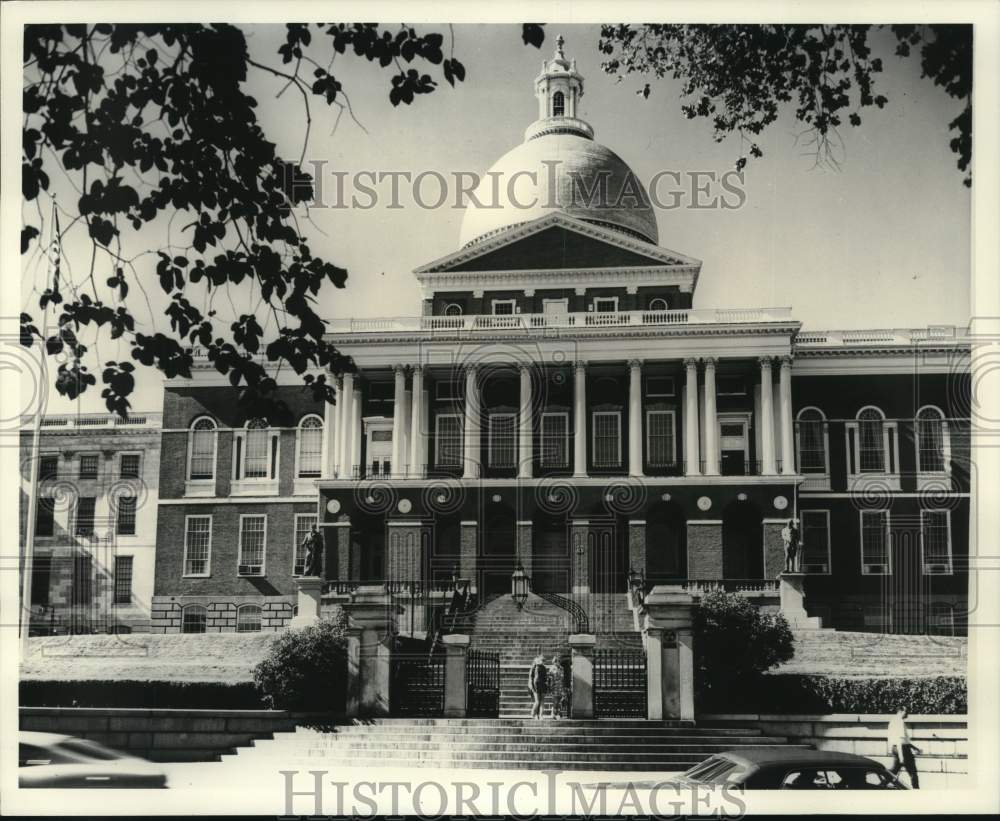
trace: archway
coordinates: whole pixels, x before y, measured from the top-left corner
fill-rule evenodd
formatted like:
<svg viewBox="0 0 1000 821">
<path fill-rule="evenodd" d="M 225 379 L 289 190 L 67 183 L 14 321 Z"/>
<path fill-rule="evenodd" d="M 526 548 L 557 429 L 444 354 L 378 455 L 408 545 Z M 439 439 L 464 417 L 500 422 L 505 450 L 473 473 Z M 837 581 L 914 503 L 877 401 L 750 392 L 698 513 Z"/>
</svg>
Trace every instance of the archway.
<svg viewBox="0 0 1000 821">
<path fill-rule="evenodd" d="M 758 579 L 763 577 L 762 528 L 762 517 L 758 507 L 747 501 L 736 501 L 727 506 L 723 515 L 722 539 L 723 543 L 723 577 L 727 579 Z"/>
<path fill-rule="evenodd" d="M 686 574 L 686 521 L 682 507 L 678 503 L 661 501 L 652 506 L 647 514 L 646 535 L 646 579 L 653 584 L 662 584 L 684 578 Z"/>
</svg>

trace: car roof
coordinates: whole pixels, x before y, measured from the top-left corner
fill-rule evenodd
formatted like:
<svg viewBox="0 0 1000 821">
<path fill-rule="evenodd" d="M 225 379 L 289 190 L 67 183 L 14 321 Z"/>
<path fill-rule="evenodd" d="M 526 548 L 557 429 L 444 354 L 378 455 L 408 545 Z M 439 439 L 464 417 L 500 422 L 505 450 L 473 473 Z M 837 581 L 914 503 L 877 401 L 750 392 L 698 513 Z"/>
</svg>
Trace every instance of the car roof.
<svg viewBox="0 0 1000 821">
<path fill-rule="evenodd" d="M 742 749 L 727 751 L 719 755 L 744 764 L 767 765 L 796 765 L 800 764 L 813 765 L 824 764 L 881 766 L 878 762 L 866 757 L 849 753 L 808 749 L 782 748 L 759 748 L 750 747 Z"/>
<path fill-rule="evenodd" d="M 67 735 L 54 733 L 31 731 L 19 731 L 18 742 L 43 747 L 56 744 L 73 738 Z"/>
</svg>

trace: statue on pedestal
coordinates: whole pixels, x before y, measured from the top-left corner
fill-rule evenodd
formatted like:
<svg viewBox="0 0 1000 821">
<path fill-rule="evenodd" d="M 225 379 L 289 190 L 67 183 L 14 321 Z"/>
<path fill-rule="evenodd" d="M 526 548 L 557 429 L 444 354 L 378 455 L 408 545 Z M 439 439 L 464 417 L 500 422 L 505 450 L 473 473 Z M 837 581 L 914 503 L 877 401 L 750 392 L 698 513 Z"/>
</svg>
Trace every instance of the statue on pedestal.
<svg viewBox="0 0 1000 821">
<path fill-rule="evenodd" d="M 320 577 L 322 573 L 322 564 L 324 541 L 315 523 L 309 532 L 303 540 L 302 546 L 305 550 L 303 576 L 312 577 Z"/>
<path fill-rule="evenodd" d="M 800 535 L 797 518 L 791 518 L 781 530 L 781 536 L 784 544 L 785 560 L 785 572 L 798 572 L 799 568 L 798 558 Z"/>
</svg>

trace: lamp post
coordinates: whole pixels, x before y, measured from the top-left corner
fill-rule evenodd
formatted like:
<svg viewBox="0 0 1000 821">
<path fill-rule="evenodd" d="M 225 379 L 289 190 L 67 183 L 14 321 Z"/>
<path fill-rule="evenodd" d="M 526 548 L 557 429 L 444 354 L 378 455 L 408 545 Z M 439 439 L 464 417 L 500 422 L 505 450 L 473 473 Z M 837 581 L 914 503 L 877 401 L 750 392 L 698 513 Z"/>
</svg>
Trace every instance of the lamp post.
<svg viewBox="0 0 1000 821">
<path fill-rule="evenodd" d="M 520 562 L 518 562 L 514 571 L 511 577 L 511 594 L 520 611 L 528 598 L 528 591 L 529 581 Z"/>
</svg>

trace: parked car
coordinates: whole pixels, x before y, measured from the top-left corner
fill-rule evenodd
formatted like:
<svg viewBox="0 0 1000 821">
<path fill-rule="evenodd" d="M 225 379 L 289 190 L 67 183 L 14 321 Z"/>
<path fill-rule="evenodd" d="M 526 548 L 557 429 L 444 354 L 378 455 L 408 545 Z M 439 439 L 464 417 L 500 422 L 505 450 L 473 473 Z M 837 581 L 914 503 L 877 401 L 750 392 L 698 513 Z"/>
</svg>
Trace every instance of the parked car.
<svg viewBox="0 0 1000 821">
<path fill-rule="evenodd" d="M 846 753 L 792 748 L 760 748 L 748 747 L 713 755 L 690 769 L 672 782 L 686 786 L 738 785 L 748 789 L 906 789 L 897 778 L 878 762 L 863 756 Z"/>
<path fill-rule="evenodd" d="M 25 788 L 70 788 L 93 787 L 116 788 L 163 788 L 167 786 L 166 774 L 161 767 L 138 757 L 116 751 L 90 740 L 52 733 L 20 731 L 19 736 L 19 786 Z"/>
</svg>

